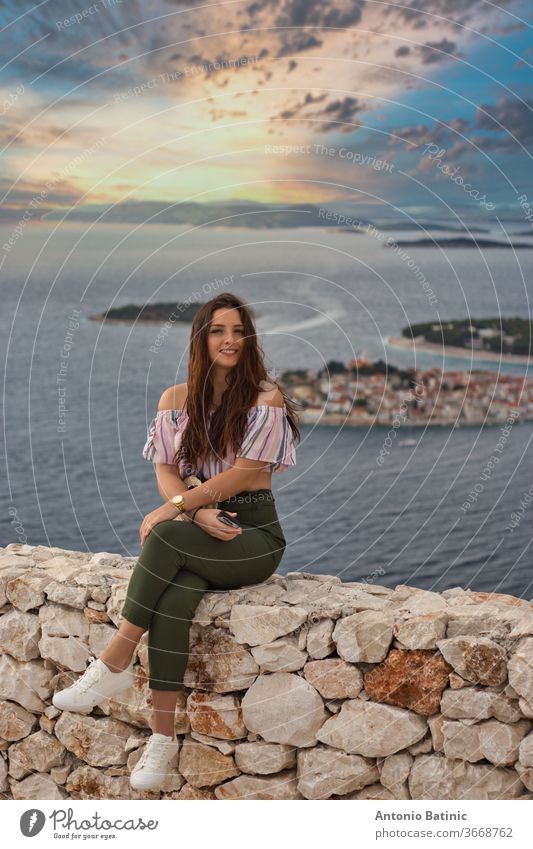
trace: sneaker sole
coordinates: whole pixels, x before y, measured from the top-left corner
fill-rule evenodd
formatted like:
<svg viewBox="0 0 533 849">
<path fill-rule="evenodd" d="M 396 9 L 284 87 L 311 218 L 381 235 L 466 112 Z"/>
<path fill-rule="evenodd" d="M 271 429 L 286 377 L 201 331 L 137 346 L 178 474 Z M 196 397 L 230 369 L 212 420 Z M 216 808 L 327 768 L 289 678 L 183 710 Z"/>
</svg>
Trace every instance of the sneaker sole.
<svg viewBox="0 0 533 849">
<path fill-rule="evenodd" d="M 133 680 L 132 683 L 123 688 L 112 695 L 108 696 L 104 696 L 92 705 L 87 707 L 79 707 L 75 706 L 71 707 L 64 707 L 55 703 L 55 694 L 52 700 L 52 705 L 58 709 L 64 711 L 83 714 L 88 714 L 96 707 L 106 700 L 115 698 L 128 691 L 133 685 Z"/>
</svg>

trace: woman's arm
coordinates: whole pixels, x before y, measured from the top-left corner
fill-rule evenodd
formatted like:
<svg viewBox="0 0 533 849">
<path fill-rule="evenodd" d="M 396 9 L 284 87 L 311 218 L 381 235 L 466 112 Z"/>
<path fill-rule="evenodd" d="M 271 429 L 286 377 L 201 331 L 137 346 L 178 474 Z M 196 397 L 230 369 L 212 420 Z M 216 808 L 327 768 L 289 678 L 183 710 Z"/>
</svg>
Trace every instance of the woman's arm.
<svg viewBox="0 0 533 849">
<path fill-rule="evenodd" d="M 244 458 L 237 458 L 232 468 L 221 472 L 200 485 L 187 491 L 182 480 L 175 477 L 175 482 L 179 481 L 184 487 L 169 494 L 168 498 L 179 493 L 184 493 L 184 502 L 188 513 L 197 508 L 215 502 L 223 501 L 229 497 L 247 489 L 255 479 L 258 472 L 270 464 L 261 461 Z M 162 464 L 157 464 L 158 469 Z"/>
<path fill-rule="evenodd" d="M 164 501 L 168 501 L 172 497 L 176 495 L 187 491 L 187 487 L 179 475 L 177 467 L 175 465 L 156 463 L 156 477 L 158 490 L 160 495 Z"/>
<path fill-rule="evenodd" d="M 187 488 L 184 482 L 179 475 L 177 467 L 175 465 L 156 463 L 156 478 L 159 493 L 164 502 L 168 502 L 175 495 L 187 492 Z M 191 518 L 192 509 L 188 509 L 185 515 Z"/>
</svg>

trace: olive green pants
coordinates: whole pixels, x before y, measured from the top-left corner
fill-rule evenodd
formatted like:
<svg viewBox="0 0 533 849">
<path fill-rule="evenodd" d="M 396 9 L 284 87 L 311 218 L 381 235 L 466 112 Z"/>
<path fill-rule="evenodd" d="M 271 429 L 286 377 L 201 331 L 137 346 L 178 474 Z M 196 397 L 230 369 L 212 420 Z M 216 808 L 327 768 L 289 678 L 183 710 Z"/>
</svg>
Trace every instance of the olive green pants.
<svg viewBox="0 0 533 849">
<path fill-rule="evenodd" d="M 130 579 L 126 598 L 121 613 L 126 620 L 148 630 L 149 688 L 157 690 L 180 690 L 183 686 L 183 677 L 188 661 L 190 624 L 200 600 L 206 591 L 227 590 L 263 582 L 276 571 L 284 553 L 286 542 L 277 514 L 274 495 L 269 488 L 253 491 L 243 491 L 219 503 L 219 508 L 237 513 L 243 532 L 228 541 L 215 538 L 194 523 L 168 520 L 157 524 L 146 539 Z"/>
</svg>

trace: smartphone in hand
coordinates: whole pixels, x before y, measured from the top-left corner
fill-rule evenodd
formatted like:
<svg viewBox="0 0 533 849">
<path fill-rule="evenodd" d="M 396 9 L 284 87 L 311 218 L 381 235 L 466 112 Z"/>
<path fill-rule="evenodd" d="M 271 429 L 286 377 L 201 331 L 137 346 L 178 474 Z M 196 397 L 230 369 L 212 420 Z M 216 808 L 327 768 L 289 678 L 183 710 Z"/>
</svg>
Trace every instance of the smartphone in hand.
<svg viewBox="0 0 533 849">
<path fill-rule="evenodd" d="M 231 527 L 240 527 L 240 524 L 237 518 L 229 515 L 226 511 L 222 510 L 217 514 L 217 519 L 221 522 Z"/>
</svg>

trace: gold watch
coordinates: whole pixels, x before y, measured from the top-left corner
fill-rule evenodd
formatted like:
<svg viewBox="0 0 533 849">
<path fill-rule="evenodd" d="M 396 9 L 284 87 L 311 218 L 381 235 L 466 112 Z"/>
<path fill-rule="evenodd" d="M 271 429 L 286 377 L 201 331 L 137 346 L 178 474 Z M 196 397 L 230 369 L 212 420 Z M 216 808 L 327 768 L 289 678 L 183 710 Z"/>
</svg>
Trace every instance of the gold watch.
<svg viewBox="0 0 533 849">
<path fill-rule="evenodd" d="M 185 513 L 187 508 L 185 506 L 184 499 L 182 494 L 178 494 L 170 499 L 170 501 L 177 509 L 181 513 Z"/>
</svg>

